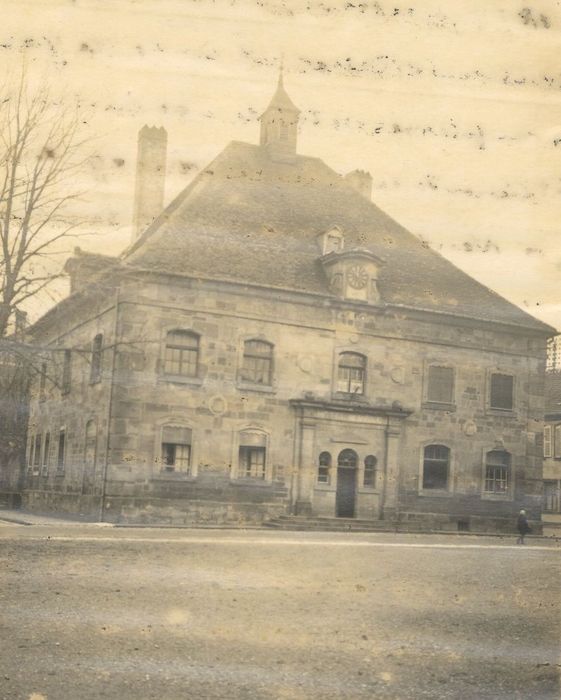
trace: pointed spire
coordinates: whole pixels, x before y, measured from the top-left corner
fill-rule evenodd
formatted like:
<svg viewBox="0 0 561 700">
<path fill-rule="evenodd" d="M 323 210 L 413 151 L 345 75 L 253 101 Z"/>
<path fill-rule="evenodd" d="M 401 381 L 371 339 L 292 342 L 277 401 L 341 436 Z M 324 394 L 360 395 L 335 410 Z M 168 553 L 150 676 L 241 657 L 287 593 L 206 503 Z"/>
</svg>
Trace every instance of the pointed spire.
<svg viewBox="0 0 561 700">
<path fill-rule="evenodd" d="M 284 88 L 284 60 L 281 58 L 277 88 L 267 108 L 261 117 L 263 117 L 269 109 L 279 109 L 293 112 L 299 115 L 300 111 L 294 104 Z"/>
</svg>

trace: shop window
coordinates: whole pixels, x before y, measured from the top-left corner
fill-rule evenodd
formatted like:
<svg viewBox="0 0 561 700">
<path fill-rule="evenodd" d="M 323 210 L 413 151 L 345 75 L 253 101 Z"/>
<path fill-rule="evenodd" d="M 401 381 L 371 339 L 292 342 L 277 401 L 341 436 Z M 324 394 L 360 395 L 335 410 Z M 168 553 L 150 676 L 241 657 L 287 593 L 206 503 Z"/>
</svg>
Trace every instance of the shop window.
<svg viewBox="0 0 561 700">
<path fill-rule="evenodd" d="M 364 473 L 363 486 L 365 487 L 376 488 L 376 481 L 377 459 L 374 455 L 370 455 L 365 458 L 364 465 Z"/>
<path fill-rule="evenodd" d="M 365 386 L 366 357 L 358 353 L 344 352 L 339 355 L 338 372 L 337 391 L 343 393 L 354 395 L 363 395 Z"/>
<path fill-rule="evenodd" d="M 447 489 L 448 485 L 450 458 L 450 452 L 449 448 L 443 445 L 434 444 L 424 447 L 423 464 L 422 488 L 428 490 L 443 490 Z"/>
<path fill-rule="evenodd" d="M 257 340 L 249 340 L 244 343 L 243 363 L 241 368 L 240 377 L 242 381 L 255 384 L 270 386 L 272 382 L 273 346 L 268 342 Z"/>
<path fill-rule="evenodd" d="M 161 452 L 162 466 L 162 471 L 169 472 L 176 472 L 189 474 L 191 467 L 191 454 L 192 432 L 189 428 L 180 426 L 164 426 L 162 430 L 162 448 Z"/>
<path fill-rule="evenodd" d="M 505 374 L 495 373 L 491 375 L 490 386 L 490 408 L 504 410 L 513 410 L 513 398 L 514 376 Z"/>
<path fill-rule="evenodd" d="M 198 373 L 199 351 L 199 335 L 188 331 L 175 330 L 167 333 L 166 340 L 164 363 L 164 372 L 168 375 L 188 377 L 196 377 Z"/>
<path fill-rule="evenodd" d="M 325 484 L 329 484 L 330 480 L 331 454 L 324 451 L 319 456 L 317 478 L 317 483 Z"/>
<path fill-rule="evenodd" d="M 485 474 L 485 485 L 484 489 L 486 493 L 498 494 L 503 495 L 507 493 L 509 488 L 511 464 L 511 457 L 508 452 L 500 450 L 494 450 L 486 453 Z"/>
<path fill-rule="evenodd" d="M 431 365 L 428 369 L 428 375 L 427 398 L 429 402 L 449 404 L 453 403 L 454 379 L 454 369 L 450 367 Z"/>
</svg>

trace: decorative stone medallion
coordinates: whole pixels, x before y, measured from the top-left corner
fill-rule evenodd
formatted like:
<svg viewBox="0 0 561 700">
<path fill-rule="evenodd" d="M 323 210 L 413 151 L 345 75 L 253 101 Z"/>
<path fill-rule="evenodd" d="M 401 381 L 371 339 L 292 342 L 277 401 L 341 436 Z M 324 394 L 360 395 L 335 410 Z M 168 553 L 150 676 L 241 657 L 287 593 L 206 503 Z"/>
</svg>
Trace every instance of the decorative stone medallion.
<svg viewBox="0 0 561 700">
<path fill-rule="evenodd" d="M 477 430 L 477 426 L 474 421 L 470 420 L 469 420 L 464 423 L 463 430 L 466 435 L 470 437 L 476 434 Z"/>
<path fill-rule="evenodd" d="M 227 408 L 227 403 L 224 397 L 220 395 L 215 395 L 209 398 L 208 403 L 209 410 L 215 415 L 221 415 L 226 412 Z"/>
</svg>

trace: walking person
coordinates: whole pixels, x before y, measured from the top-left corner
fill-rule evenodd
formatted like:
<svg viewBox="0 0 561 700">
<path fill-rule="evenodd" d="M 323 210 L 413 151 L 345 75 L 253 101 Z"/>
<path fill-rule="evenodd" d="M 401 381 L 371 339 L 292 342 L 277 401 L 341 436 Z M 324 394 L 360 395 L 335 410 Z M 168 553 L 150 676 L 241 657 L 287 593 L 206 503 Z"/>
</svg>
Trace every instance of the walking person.
<svg viewBox="0 0 561 700">
<path fill-rule="evenodd" d="M 531 530 L 526 515 L 526 511 L 523 509 L 521 509 L 517 519 L 517 529 L 519 533 L 519 537 L 517 539 L 517 544 L 524 544 L 524 538 Z"/>
</svg>

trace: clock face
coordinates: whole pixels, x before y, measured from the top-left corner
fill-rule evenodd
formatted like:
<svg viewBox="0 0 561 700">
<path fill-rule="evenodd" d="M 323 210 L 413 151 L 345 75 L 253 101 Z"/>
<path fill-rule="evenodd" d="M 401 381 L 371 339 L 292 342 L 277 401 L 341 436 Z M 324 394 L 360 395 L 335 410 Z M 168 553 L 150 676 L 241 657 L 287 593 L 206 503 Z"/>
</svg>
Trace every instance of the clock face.
<svg viewBox="0 0 561 700">
<path fill-rule="evenodd" d="M 352 288 L 357 289 L 361 289 L 365 288 L 368 282 L 368 275 L 364 267 L 358 265 L 354 265 L 348 269 L 347 274 L 347 279 L 348 283 Z"/>
</svg>

